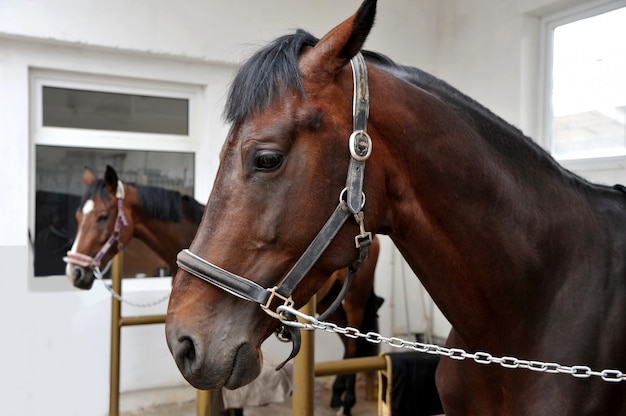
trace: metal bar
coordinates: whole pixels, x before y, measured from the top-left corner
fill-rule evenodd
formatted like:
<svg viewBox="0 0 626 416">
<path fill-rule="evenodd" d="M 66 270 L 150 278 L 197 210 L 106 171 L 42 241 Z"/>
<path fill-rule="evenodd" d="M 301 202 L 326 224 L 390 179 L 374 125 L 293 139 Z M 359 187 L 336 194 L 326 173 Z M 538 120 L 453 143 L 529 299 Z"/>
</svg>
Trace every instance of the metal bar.
<svg viewBox="0 0 626 416">
<path fill-rule="evenodd" d="M 197 390 L 196 405 L 196 414 L 199 416 L 211 416 L 212 392 L 209 390 Z"/>
<path fill-rule="evenodd" d="M 111 348 L 110 371 L 110 395 L 109 416 L 119 416 L 119 396 L 120 374 L 120 355 L 121 333 L 120 318 L 121 320 L 121 304 L 119 300 L 112 296 L 111 319 Z M 113 260 L 111 272 L 112 286 L 113 290 L 121 295 L 121 288 L 123 257 L 123 253 L 119 253 Z"/>
<path fill-rule="evenodd" d="M 119 416 L 120 363 L 121 347 L 121 328 L 124 326 L 130 326 L 156 324 L 165 323 L 166 315 L 152 315 L 129 317 L 121 317 L 121 302 L 112 295 L 111 324 L 111 345 L 110 380 L 110 395 L 109 416 Z M 114 257 L 111 270 L 112 289 L 117 293 L 122 295 L 123 252 L 120 252 Z M 211 391 L 197 390 L 197 416 L 211 416 Z"/>
<path fill-rule="evenodd" d="M 119 326 L 126 326 L 141 325 L 156 324 L 165 323 L 165 315 L 145 315 L 147 316 L 124 317 L 120 317 L 119 322 Z"/>
<path fill-rule="evenodd" d="M 367 372 L 385 370 L 386 368 L 386 361 L 383 355 L 376 356 L 355 358 L 334 361 L 320 362 L 315 364 L 314 369 L 314 373 L 315 377 L 362 372 Z"/>
<path fill-rule="evenodd" d="M 294 390 L 292 402 L 292 415 L 297 416 L 314 416 L 314 377 L 313 373 L 315 352 L 314 349 L 314 331 L 302 331 L 301 350 L 294 360 Z M 315 316 L 315 310 L 316 300 L 314 295 L 305 306 L 300 310 L 308 315 Z"/>
</svg>

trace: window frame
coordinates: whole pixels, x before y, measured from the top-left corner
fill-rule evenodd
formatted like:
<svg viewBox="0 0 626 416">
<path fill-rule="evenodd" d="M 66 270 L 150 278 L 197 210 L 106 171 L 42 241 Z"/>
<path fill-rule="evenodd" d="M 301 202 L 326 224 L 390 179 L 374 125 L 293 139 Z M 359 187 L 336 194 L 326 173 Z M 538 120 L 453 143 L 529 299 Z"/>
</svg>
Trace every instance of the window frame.
<svg viewBox="0 0 626 416">
<path fill-rule="evenodd" d="M 577 171 L 593 170 L 600 169 L 604 170 L 623 169 L 626 162 L 626 155 L 593 157 L 593 156 L 576 158 L 558 157 L 553 153 L 553 139 L 552 92 L 553 86 L 552 73 L 553 65 L 554 31 L 556 27 L 618 9 L 626 6 L 626 0 L 598 0 L 565 9 L 545 16 L 541 20 L 541 53 L 542 57 L 541 82 L 542 89 L 540 111 L 540 133 L 544 147 L 563 165 L 568 168 Z"/>
<path fill-rule="evenodd" d="M 29 228 L 34 232 L 35 226 L 36 162 L 35 158 L 37 145 L 41 145 L 90 149 L 116 149 L 127 150 L 193 153 L 195 161 L 194 190 L 198 185 L 197 176 L 199 155 L 203 155 L 204 147 L 202 140 L 203 125 L 200 117 L 203 109 L 204 89 L 202 85 L 110 75 L 95 74 L 62 70 L 30 67 L 29 72 L 29 115 L 30 119 L 29 150 L 29 206 L 28 218 Z M 175 98 L 188 100 L 188 135 L 150 133 L 43 126 L 43 86 L 78 89 L 85 90 Z M 31 287 L 37 290 L 74 290 L 63 275 L 59 276 L 34 277 L 34 251 L 29 253 L 29 279 Z M 158 283 L 149 283 L 154 279 L 147 279 L 149 287 Z"/>
<path fill-rule="evenodd" d="M 198 86 L 171 82 L 158 82 L 133 78 L 102 76 L 73 72 L 39 69 L 31 69 L 31 140 L 33 145 L 48 145 L 90 148 L 192 152 L 199 148 L 199 127 L 195 117 L 202 88 Z M 129 94 L 156 96 L 170 98 L 187 99 L 189 103 L 189 133 L 185 135 L 131 132 L 106 130 L 98 130 L 45 126 L 43 124 L 42 87 L 44 86 Z"/>
</svg>

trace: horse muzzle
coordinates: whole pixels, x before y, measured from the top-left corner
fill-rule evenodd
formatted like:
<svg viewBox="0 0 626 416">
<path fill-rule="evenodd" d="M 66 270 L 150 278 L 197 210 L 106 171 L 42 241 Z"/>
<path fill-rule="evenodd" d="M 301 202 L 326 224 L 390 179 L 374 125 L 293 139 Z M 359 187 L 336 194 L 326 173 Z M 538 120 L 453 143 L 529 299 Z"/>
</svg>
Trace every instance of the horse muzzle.
<svg viewBox="0 0 626 416">
<path fill-rule="evenodd" d="M 199 338 L 190 333 L 182 332 L 175 334 L 166 329 L 166 335 L 168 346 L 183 377 L 194 387 L 201 390 L 218 389 L 224 387 L 230 389 L 236 389 L 251 382 L 260 375 L 261 365 L 260 352 L 249 343 L 244 343 L 237 345 L 231 345 L 227 342 L 221 342 L 217 345 L 212 345 L 210 340 Z M 209 351 L 218 351 L 218 354 L 210 354 Z"/>
<path fill-rule="evenodd" d="M 68 264 L 67 268 L 68 268 L 70 273 L 66 274 L 71 283 L 77 288 L 84 290 L 88 290 L 92 288 L 95 277 L 91 269 L 87 269 L 81 266 L 77 265 Z"/>
</svg>

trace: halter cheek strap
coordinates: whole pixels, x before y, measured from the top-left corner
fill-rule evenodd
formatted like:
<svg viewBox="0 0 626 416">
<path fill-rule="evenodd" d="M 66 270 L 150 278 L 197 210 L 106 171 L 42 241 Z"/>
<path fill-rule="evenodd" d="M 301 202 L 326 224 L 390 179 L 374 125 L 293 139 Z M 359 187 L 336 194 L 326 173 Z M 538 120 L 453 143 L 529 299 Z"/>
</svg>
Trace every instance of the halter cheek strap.
<svg viewBox="0 0 626 416">
<path fill-rule="evenodd" d="M 116 195 L 118 210 L 115 225 L 113 232 L 106 242 L 93 258 L 85 254 L 69 251 L 63 259 L 66 263 L 70 263 L 89 268 L 100 267 L 102 259 L 112 246 L 117 242 L 118 251 L 123 251 L 123 244 L 120 242 L 119 237 L 122 226 L 128 226 L 128 220 L 125 214 L 123 207 L 125 196 L 125 189 L 122 181 L 118 180 Z"/>
</svg>

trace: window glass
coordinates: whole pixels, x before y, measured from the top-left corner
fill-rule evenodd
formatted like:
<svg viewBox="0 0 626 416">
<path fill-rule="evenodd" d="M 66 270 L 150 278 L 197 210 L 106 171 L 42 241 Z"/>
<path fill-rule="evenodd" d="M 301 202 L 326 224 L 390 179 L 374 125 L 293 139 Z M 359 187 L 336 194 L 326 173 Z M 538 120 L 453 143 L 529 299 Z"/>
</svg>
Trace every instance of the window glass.
<svg viewBox="0 0 626 416">
<path fill-rule="evenodd" d="M 551 97 L 552 117 L 552 152 L 558 158 L 584 158 L 622 155 L 626 153 L 626 7 L 621 8 L 555 27 L 553 34 L 552 75 L 552 93 Z"/>
<path fill-rule="evenodd" d="M 65 265 L 63 258 L 72 245 L 76 232 L 75 212 L 86 187 L 82 178 L 84 167 L 88 166 L 101 179 L 104 175 L 106 165 L 112 165 L 123 182 L 154 186 L 178 191 L 182 194 L 194 196 L 194 154 L 186 152 L 168 152 L 102 149 L 89 149 L 69 147 L 36 145 L 35 150 L 36 165 L 35 180 L 35 196 L 34 261 L 35 277 L 65 274 Z M 123 277 L 168 275 L 167 264 L 135 237 L 125 249 Z"/>
<path fill-rule="evenodd" d="M 189 131 L 189 105 L 187 99 L 116 93 L 44 86 L 42 92 L 43 108 L 43 126 L 89 129 L 166 134 L 187 135 Z"/>
</svg>

